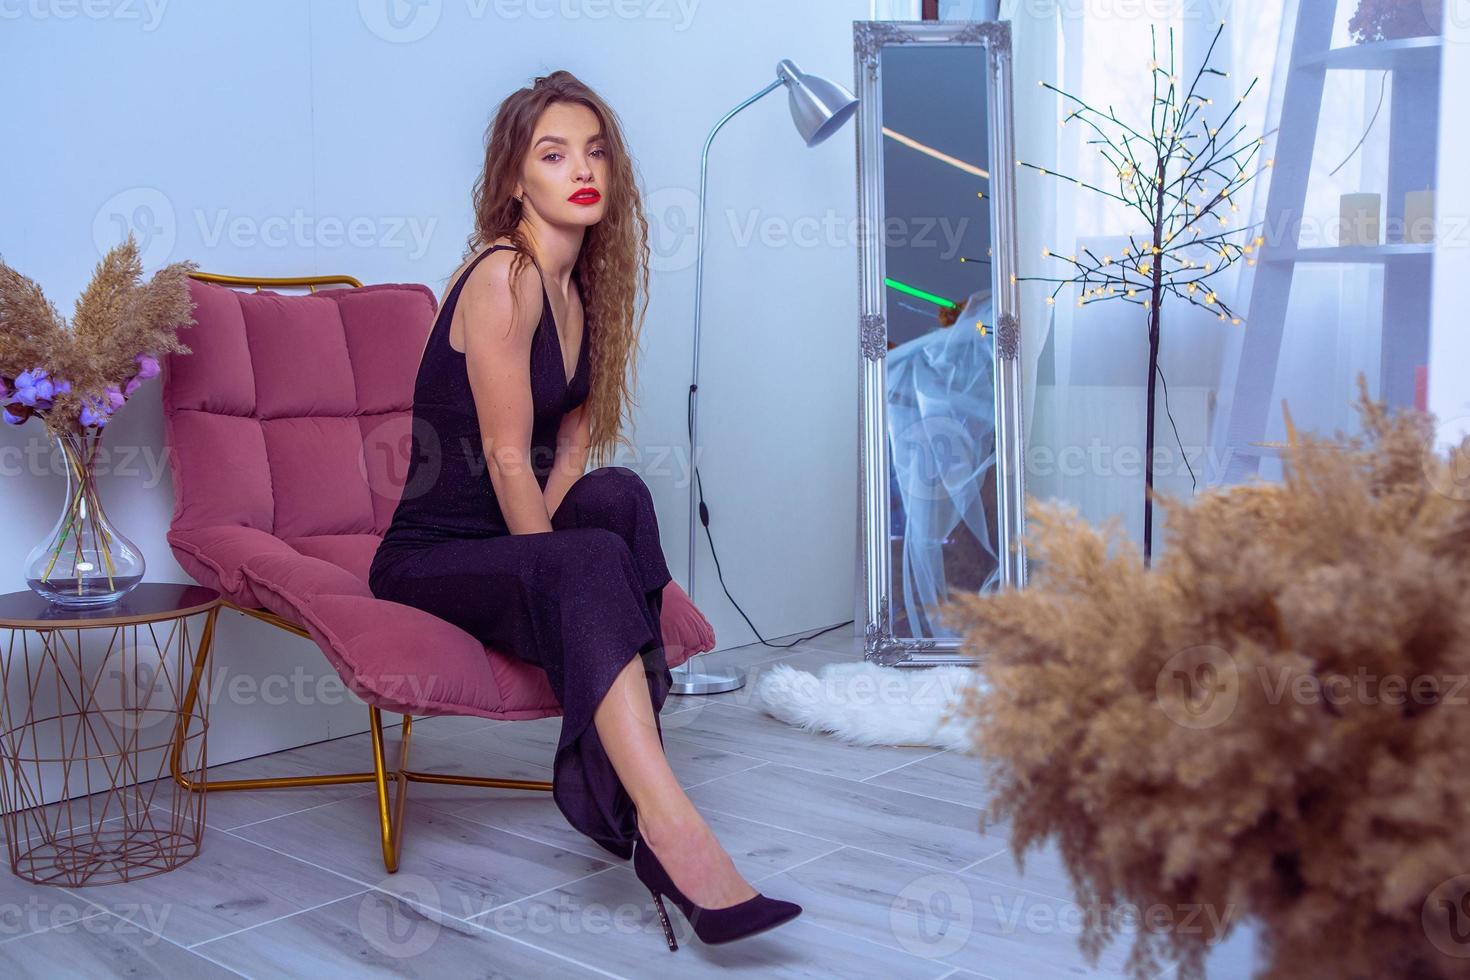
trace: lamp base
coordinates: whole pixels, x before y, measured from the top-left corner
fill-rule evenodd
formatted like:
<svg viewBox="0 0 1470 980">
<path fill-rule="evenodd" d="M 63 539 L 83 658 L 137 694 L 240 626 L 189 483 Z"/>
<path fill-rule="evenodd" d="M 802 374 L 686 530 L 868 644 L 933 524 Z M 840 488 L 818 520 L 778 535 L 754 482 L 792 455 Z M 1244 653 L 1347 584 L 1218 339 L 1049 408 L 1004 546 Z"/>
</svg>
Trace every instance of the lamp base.
<svg viewBox="0 0 1470 980">
<path fill-rule="evenodd" d="M 744 673 L 737 671 L 731 673 L 709 672 L 701 672 L 697 673 L 687 669 L 687 664 L 671 671 L 673 680 L 669 693 L 676 695 L 706 695 L 723 693 L 739 689 L 745 685 Z"/>
</svg>

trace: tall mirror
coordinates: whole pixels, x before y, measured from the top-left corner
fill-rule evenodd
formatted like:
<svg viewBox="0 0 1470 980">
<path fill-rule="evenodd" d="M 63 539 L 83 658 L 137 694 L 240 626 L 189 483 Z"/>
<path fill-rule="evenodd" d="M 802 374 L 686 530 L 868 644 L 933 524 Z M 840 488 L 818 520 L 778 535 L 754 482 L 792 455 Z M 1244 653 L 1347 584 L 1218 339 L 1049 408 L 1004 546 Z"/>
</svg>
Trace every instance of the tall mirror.
<svg viewBox="0 0 1470 980">
<path fill-rule="evenodd" d="M 894 667 L 977 663 L 977 657 L 936 613 L 951 592 L 982 592 L 1024 584 L 1023 518 L 1018 309 L 1009 24 L 1002 22 L 854 22 L 855 73 L 861 101 L 857 131 L 859 222 L 861 386 L 860 513 L 864 553 L 865 657 Z"/>
</svg>

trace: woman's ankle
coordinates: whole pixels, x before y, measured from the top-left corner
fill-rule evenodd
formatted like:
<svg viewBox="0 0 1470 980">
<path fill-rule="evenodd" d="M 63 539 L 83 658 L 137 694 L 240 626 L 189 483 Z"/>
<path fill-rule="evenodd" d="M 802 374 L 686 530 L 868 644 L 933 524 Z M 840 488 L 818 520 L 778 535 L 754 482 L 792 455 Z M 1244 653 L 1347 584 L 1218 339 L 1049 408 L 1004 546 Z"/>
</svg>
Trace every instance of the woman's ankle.
<svg viewBox="0 0 1470 980">
<path fill-rule="evenodd" d="M 696 809 L 691 806 L 667 812 L 650 813 L 638 812 L 637 823 L 639 834 L 655 851 L 665 841 L 685 839 L 692 835 L 707 830 L 707 825 Z"/>
</svg>

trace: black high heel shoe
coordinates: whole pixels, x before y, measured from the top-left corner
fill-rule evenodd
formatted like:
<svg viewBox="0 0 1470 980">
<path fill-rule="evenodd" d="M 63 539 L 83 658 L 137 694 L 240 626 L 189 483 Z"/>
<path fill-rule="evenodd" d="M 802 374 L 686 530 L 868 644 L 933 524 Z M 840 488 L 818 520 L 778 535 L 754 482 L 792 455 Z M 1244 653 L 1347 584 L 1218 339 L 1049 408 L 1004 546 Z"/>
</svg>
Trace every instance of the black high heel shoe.
<svg viewBox="0 0 1470 980">
<path fill-rule="evenodd" d="M 802 912 L 801 906 L 791 902 L 769 898 L 759 893 L 748 900 L 723 908 L 709 909 L 693 904 L 674 884 L 650 847 L 640 836 L 634 842 L 633 863 L 636 876 L 652 893 L 669 948 L 676 952 L 678 945 L 661 896 L 667 895 L 683 913 L 700 940 L 711 945 L 731 942 L 775 927 L 793 919 Z"/>
</svg>

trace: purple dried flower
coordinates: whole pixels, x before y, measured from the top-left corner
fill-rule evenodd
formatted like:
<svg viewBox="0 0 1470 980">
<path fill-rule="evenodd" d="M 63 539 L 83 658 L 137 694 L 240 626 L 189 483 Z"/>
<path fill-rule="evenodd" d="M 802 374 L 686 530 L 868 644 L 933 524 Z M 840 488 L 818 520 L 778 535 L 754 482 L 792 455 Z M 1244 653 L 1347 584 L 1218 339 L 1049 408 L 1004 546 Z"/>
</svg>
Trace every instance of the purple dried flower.
<svg viewBox="0 0 1470 980">
<path fill-rule="evenodd" d="M 34 369 L 21 373 L 16 379 L 16 400 L 30 407 L 37 407 L 38 400 L 48 403 L 39 407 L 49 407 L 50 400 L 55 394 L 53 383 L 42 369 Z"/>
<path fill-rule="evenodd" d="M 146 354 L 139 354 L 135 356 L 139 366 L 138 378 L 145 380 L 151 378 L 159 374 L 160 370 L 160 366 L 158 360 L 153 356 Z"/>
<path fill-rule="evenodd" d="M 142 382 L 140 378 L 134 375 L 125 385 L 123 389 L 124 395 L 129 397 L 141 386 Z"/>
<path fill-rule="evenodd" d="M 84 402 L 80 415 L 80 423 L 84 426 L 94 425 L 100 428 L 108 422 L 108 413 L 99 406 L 95 409 L 92 404 Z"/>
</svg>

